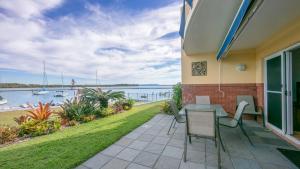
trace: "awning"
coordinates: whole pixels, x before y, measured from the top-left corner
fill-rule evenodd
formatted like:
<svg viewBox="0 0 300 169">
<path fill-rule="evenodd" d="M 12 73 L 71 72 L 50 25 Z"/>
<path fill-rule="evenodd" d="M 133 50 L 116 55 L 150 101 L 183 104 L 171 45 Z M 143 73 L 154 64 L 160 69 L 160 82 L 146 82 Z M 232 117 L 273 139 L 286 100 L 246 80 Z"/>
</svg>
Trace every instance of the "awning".
<svg viewBox="0 0 300 169">
<path fill-rule="evenodd" d="M 245 15 L 247 11 L 250 6 L 250 0 L 243 0 L 239 9 L 233 21 L 221 46 L 218 51 L 217 55 L 216 56 L 217 60 L 219 60 L 227 53 L 228 49 L 229 46 L 242 22 Z"/>
</svg>

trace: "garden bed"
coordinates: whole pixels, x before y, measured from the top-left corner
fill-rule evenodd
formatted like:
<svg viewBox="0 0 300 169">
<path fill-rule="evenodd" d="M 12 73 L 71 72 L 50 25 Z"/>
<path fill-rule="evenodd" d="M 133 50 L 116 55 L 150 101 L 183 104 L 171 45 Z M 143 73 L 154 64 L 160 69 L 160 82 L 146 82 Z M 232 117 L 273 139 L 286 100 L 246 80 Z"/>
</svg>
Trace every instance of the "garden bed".
<svg viewBox="0 0 300 169">
<path fill-rule="evenodd" d="M 115 142 L 123 136 L 150 119 L 160 111 L 160 106 L 161 102 L 158 102 L 137 106 L 132 109 L 119 114 L 113 115 L 76 126 L 63 129 L 52 134 L 33 138 L 25 142 L 15 144 L 0 148 L 0 168 L 28 168 L 32 169 L 37 168 L 71 168 L 75 167 Z"/>
</svg>

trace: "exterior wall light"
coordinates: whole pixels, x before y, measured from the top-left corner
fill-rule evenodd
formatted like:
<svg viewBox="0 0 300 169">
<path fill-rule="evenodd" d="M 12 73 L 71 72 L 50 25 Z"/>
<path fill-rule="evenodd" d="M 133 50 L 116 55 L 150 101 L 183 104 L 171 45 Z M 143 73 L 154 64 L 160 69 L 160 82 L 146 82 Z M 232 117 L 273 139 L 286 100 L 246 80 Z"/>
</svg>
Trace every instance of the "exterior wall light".
<svg viewBox="0 0 300 169">
<path fill-rule="evenodd" d="M 236 70 L 239 71 L 245 71 L 246 69 L 246 65 L 244 64 L 237 64 L 236 66 Z"/>
</svg>

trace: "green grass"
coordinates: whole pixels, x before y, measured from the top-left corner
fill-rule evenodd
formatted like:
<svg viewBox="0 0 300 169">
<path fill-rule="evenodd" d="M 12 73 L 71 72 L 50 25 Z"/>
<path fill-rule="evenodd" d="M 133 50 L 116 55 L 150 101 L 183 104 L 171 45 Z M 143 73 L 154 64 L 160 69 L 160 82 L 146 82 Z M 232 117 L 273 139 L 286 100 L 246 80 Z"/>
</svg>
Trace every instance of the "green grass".
<svg viewBox="0 0 300 169">
<path fill-rule="evenodd" d="M 115 142 L 123 136 L 150 119 L 159 112 L 160 107 L 159 106 L 160 102 L 148 104 L 135 107 L 129 111 L 90 122 L 80 125 L 68 128 L 49 135 L 34 138 L 28 141 L 11 145 L 6 147 L 0 148 L 0 168 L 6 168 L 4 169 L 14 168 L 18 169 L 20 168 L 41 169 L 39 168 L 48 169 L 54 169 L 74 168 L 91 157 Z"/>
</svg>

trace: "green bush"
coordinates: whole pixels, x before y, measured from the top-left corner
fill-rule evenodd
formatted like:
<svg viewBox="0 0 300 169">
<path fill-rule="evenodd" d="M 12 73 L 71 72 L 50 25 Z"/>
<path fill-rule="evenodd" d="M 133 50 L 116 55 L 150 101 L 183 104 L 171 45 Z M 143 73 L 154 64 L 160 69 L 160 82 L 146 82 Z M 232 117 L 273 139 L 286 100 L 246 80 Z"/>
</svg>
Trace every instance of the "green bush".
<svg viewBox="0 0 300 169">
<path fill-rule="evenodd" d="M 1 126 L 0 127 L 0 144 L 3 144 L 14 141 L 17 138 L 19 134 L 19 129 L 17 127 Z"/>
<path fill-rule="evenodd" d="M 109 102 L 110 100 L 115 101 L 121 100 L 125 98 L 124 92 L 120 91 L 114 91 L 110 90 L 106 91 L 101 90 L 101 88 L 94 89 L 92 88 L 84 88 L 82 94 L 83 92 L 83 99 L 87 101 L 94 103 L 92 104 L 96 104 L 102 108 L 108 108 Z"/>
<path fill-rule="evenodd" d="M 56 119 L 54 120 L 41 121 L 37 120 L 30 120 L 21 124 L 20 127 L 20 136 L 24 136 L 24 135 L 33 137 L 36 136 L 44 135 L 55 132 L 56 131 L 60 129 L 61 125 L 59 120 Z"/>
<path fill-rule="evenodd" d="M 102 108 L 101 111 L 101 116 L 103 117 L 108 116 L 114 114 L 114 109 L 111 107 L 107 107 L 109 108 Z"/>
<path fill-rule="evenodd" d="M 166 114 L 172 114 L 171 105 L 170 107 L 170 102 L 168 101 L 166 101 L 162 103 L 161 106 L 161 111 Z"/>
<path fill-rule="evenodd" d="M 71 100 L 67 100 L 61 107 L 63 110 L 63 111 L 58 113 L 58 114 L 63 120 L 68 121 L 76 120 L 77 121 L 83 121 L 81 120 L 85 118 L 83 117 L 94 115 L 99 115 L 99 109 L 96 105 L 89 101 L 83 99 L 79 99 L 75 98 Z"/>
<path fill-rule="evenodd" d="M 126 110 L 130 110 L 133 106 L 135 102 L 133 99 L 126 99 L 121 101 L 123 102 L 122 105 L 123 109 Z"/>
<path fill-rule="evenodd" d="M 180 83 L 178 83 L 174 86 L 173 87 L 173 95 L 172 99 L 175 103 L 178 109 L 181 109 L 182 107 L 182 87 Z"/>
</svg>

